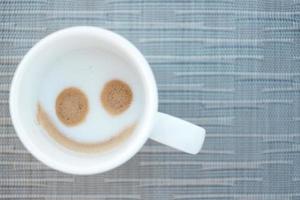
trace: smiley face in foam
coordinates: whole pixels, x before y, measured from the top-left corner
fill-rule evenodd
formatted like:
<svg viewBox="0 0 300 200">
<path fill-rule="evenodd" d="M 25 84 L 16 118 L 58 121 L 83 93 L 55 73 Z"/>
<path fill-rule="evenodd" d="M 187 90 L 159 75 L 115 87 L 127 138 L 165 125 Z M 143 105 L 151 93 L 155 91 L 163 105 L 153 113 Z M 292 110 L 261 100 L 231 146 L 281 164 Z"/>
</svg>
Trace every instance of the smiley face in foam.
<svg viewBox="0 0 300 200">
<path fill-rule="evenodd" d="M 119 136 L 124 138 L 124 131 L 128 135 L 128 130 L 134 131 L 134 127 L 138 122 L 139 117 L 143 111 L 145 101 L 142 87 L 136 71 L 133 68 L 126 66 L 130 64 L 123 59 L 114 54 L 96 49 L 92 51 L 90 49 L 71 52 L 70 55 L 65 55 L 50 65 L 52 66 L 45 76 L 44 80 L 41 84 L 38 100 L 39 107 L 38 120 L 44 129 L 47 126 L 46 121 L 51 122 L 52 132 L 54 130 L 65 138 L 75 142 L 77 145 L 82 144 L 80 148 L 85 148 L 86 145 L 104 144 L 105 142 L 114 140 Z M 62 139 L 54 139 L 59 143 L 66 144 L 59 141 Z M 42 117 L 41 113 L 45 114 L 48 117 Z M 45 131 L 49 132 L 49 128 Z"/>
</svg>

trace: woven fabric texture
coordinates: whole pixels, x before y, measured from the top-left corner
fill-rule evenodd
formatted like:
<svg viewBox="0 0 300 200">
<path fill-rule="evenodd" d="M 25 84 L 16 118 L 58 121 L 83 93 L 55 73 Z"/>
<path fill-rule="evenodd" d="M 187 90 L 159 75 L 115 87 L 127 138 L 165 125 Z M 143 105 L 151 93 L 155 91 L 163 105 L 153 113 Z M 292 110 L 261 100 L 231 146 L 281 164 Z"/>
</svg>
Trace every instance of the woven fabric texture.
<svg viewBox="0 0 300 200">
<path fill-rule="evenodd" d="M 300 1 L 296 0 L 121 0 L 0 0 L 0 199 L 57 199 L 61 200 L 94 199 L 136 199 L 217 200 L 221 199 L 238 200 L 300 200 L 300 30 Z M 107 173 L 91 176 L 73 176 L 54 171 L 36 160 L 25 149 L 17 137 L 11 122 L 8 105 L 9 89 L 13 74 L 18 64 L 26 52 L 38 41 L 45 36 L 59 29 L 79 25 L 89 25 L 107 28 L 125 36 L 138 47 L 150 63 L 155 75 L 159 89 L 159 110 L 185 119 L 206 128 L 207 136 L 202 152 L 195 156 L 182 153 L 149 140 L 142 150 L 132 159 L 121 167 Z"/>
</svg>

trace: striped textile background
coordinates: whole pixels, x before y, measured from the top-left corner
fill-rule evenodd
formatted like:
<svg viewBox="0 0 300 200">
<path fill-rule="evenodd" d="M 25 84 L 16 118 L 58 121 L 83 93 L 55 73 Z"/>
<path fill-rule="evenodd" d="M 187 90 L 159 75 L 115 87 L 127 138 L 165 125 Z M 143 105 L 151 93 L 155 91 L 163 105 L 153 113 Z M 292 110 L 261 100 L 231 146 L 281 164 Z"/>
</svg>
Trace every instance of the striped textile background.
<svg viewBox="0 0 300 200">
<path fill-rule="evenodd" d="M 218 200 L 222 199 L 237 200 L 300 200 L 300 26 L 300 0 L 120 0 L 0 0 L 0 199 L 71 199 L 135 199 Z M 8 106 L 9 88 L 13 73 L 22 57 L 39 39 L 56 30 L 75 25 L 90 25 L 102 27 L 115 31 L 132 41 L 143 53 L 149 61 L 154 72 L 159 86 L 159 110 L 182 118 L 205 127 L 207 131 L 207 137 L 202 152 L 195 156 L 184 154 L 150 140 L 138 155 L 121 167 L 108 173 L 92 176 L 72 176 L 49 169 L 31 156 L 24 148 L 17 137 L 11 123 Z"/>
</svg>

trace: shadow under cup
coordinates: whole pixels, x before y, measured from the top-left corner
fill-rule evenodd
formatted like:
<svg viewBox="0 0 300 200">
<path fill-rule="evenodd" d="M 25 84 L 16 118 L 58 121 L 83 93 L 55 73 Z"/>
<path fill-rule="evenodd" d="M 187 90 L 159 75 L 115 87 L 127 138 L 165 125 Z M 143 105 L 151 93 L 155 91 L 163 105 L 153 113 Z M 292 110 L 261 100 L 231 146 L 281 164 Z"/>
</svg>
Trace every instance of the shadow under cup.
<svg viewBox="0 0 300 200">
<path fill-rule="evenodd" d="M 10 110 L 14 126 L 19 137 L 27 149 L 38 159 L 52 168 L 68 173 L 77 174 L 91 174 L 103 172 L 114 168 L 125 162 L 138 152 L 146 141 L 148 139 L 152 125 L 154 116 L 157 111 L 157 91 L 155 81 L 151 70 L 147 62 L 142 55 L 130 42 L 118 35 L 109 31 L 100 28 L 88 27 L 74 27 L 59 31 L 48 36 L 35 45 L 25 56 L 16 71 L 12 84 L 10 98 Z M 143 92 L 143 107 L 137 124 L 132 134 L 128 139 L 117 146 L 107 151 L 90 154 L 72 151 L 55 142 L 38 123 L 36 115 L 40 88 L 46 75 L 51 69 L 51 63 L 63 56 L 75 51 L 87 50 L 90 49 L 96 49 L 114 54 L 125 60 L 132 69 L 139 84 Z"/>
</svg>

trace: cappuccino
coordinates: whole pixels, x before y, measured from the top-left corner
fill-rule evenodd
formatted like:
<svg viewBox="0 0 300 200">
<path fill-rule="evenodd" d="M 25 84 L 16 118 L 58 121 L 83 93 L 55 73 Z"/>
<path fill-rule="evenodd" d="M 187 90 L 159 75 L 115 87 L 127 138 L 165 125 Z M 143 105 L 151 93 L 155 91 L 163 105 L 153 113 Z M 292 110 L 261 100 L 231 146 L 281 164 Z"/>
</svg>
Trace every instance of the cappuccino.
<svg viewBox="0 0 300 200">
<path fill-rule="evenodd" d="M 89 49 L 71 52 L 59 58 L 50 64 L 49 70 L 46 74 L 40 87 L 37 109 L 37 119 L 41 127 L 47 135 L 51 137 L 53 141 L 64 147 L 77 152 L 88 153 L 95 153 L 109 150 L 124 142 L 133 134 L 139 118 L 143 112 L 145 102 L 142 85 L 138 73 L 125 58 L 111 53 L 107 50 L 95 49 Z"/>
</svg>

